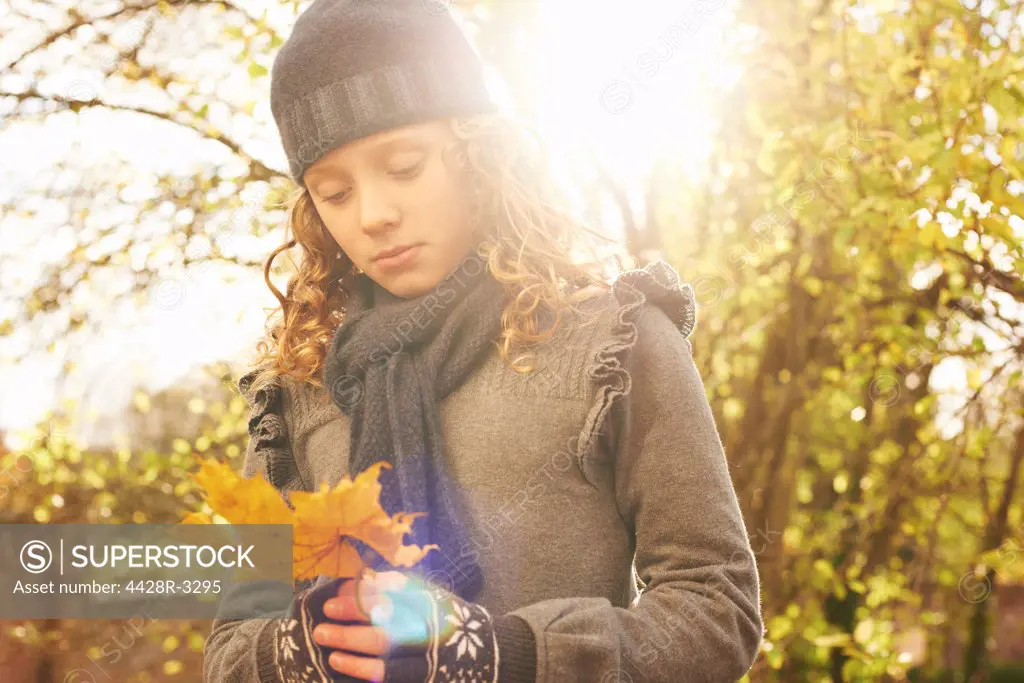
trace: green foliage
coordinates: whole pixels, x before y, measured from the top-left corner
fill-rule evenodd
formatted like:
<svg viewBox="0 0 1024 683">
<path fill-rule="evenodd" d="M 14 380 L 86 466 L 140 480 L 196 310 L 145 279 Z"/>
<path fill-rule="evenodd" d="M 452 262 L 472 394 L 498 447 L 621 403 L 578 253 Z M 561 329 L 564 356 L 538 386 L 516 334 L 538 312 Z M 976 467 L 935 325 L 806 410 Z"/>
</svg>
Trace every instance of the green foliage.
<svg viewBox="0 0 1024 683">
<path fill-rule="evenodd" d="M 768 633 L 764 653 L 749 675 L 753 681 L 900 680 L 914 664 L 919 681 L 938 676 L 950 651 L 963 658 L 957 672 L 965 677 L 987 666 L 987 647 L 1012 647 L 1024 635 L 991 631 L 997 612 L 988 595 L 1021 582 L 1021 461 L 1024 456 L 1020 370 L 1024 292 L 1022 139 L 1020 2 L 987 2 L 977 11 L 968 2 L 799 1 L 741 2 L 733 52 L 746 71 L 735 87 L 721 92 L 722 125 L 706 188 L 680 197 L 685 213 L 705 218 L 672 250 L 702 301 L 696 346 L 749 529 L 785 530 L 758 550 Z"/>
</svg>

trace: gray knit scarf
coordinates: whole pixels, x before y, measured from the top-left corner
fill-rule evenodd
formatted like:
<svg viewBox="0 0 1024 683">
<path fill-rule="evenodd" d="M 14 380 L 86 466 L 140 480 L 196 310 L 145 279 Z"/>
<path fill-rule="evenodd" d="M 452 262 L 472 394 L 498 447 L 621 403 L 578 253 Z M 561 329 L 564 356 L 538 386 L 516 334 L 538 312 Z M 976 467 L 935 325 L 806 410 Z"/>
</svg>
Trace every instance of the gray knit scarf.
<svg viewBox="0 0 1024 683">
<path fill-rule="evenodd" d="M 345 301 L 345 318 L 335 333 L 324 367 L 324 382 L 335 403 L 351 420 L 349 474 L 353 477 L 380 460 L 392 465 L 381 472 L 381 504 L 387 514 L 422 512 L 428 513 L 416 519 L 406 541 L 418 545 L 436 543 L 441 550 L 433 550 L 412 570 L 443 585 L 465 600 L 474 600 L 482 586 L 481 571 L 463 525 L 461 494 L 446 470 L 438 404 L 470 375 L 484 358 L 491 341 L 498 338 L 502 313 L 506 300 L 504 288 L 489 272 L 485 263 L 474 251 L 431 291 L 408 300 L 396 297 L 367 276 L 360 276 Z M 353 543 L 366 563 L 378 571 L 392 568 L 375 551 L 358 541 Z"/>
</svg>

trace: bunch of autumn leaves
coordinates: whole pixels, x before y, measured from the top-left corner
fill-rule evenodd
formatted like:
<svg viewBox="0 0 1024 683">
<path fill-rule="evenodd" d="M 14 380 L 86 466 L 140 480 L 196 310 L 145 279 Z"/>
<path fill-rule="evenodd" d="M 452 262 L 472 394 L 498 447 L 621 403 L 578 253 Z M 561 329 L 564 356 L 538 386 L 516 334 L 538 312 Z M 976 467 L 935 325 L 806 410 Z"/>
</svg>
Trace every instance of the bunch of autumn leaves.
<svg viewBox="0 0 1024 683">
<path fill-rule="evenodd" d="M 349 539 L 357 539 L 372 548 L 394 567 L 412 567 L 437 545 L 418 546 L 405 544 L 403 539 L 422 512 L 388 515 L 379 504 L 381 486 L 379 480 L 381 470 L 391 466 L 384 462 L 377 463 L 351 479 L 345 476 L 333 488 L 324 483 L 316 492 L 293 491 L 288 494 L 294 510 L 288 506 L 279 492 L 264 477 L 243 478 L 228 465 L 211 460 L 201 460 L 199 471 L 192 476 L 205 490 L 207 504 L 214 514 L 231 524 L 293 524 L 293 579 L 312 579 L 322 575 L 337 578 L 357 578 L 367 567 Z M 208 524 L 219 522 L 210 513 L 192 512 L 182 520 L 188 524 Z"/>
</svg>

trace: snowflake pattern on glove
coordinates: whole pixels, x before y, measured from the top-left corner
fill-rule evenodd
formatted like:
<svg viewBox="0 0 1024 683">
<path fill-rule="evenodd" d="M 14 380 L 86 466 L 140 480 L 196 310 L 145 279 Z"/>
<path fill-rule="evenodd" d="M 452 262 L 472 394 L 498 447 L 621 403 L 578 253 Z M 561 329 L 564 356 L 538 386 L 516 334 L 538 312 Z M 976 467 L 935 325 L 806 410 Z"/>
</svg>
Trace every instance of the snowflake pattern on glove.
<svg viewBox="0 0 1024 683">
<path fill-rule="evenodd" d="M 298 625 L 298 621 L 294 619 L 283 619 L 278 626 L 277 642 L 278 646 L 278 660 L 283 662 L 288 661 L 294 661 L 296 654 L 299 650 L 295 637 L 294 631 Z"/>
<path fill-rule="evenodd" d="M 498 683 L 499 650 L 491 616 L 482 605 L 465 601 L 453 594 L 429 582 L 411 581 L 409 586 L 415 599 L 405 604 L 426 623 L 426 637 L 415 649 L 391 653 L 400 658 L 385 657 L 385 683 Z M 329 650 L 318 645 L 312 640 L 312 629 L 323 619 L 315 616 L 321 614 L 323 601 L 338 590 L 336 586 L 323 586 L 302 594 L 294 601 L 289 614 L 276 625 L 273 632 L 275 660 L 279 680 L 285 683 L 327 683 L 338 680 L 351 680 L 331 669 L 327 661 Z"/>
<path fill-rule="evenodd" d="M 433 600 L 436 621 L 431 625 L 434 630 L 437 656 L 436 662 L 429 662 L 434 648 L 429 648 L 427 654 L 430 673 L 426 679 L 427 683 L 497 683 L 497 676 L 499 655 L 498 646 L 490 615 L 483 606 L 465 601 L 453 596 L 442 602 Z"/>
<path fill-rule="evenodd" d="M 480 636 L 483 624 L 480 620 L 472 618 L 468 608 L 455 604 L 455 615 L 448 615 L 446 620 L 455 625 L 456 631 L 444 645 L 449 646 L 455 645 L 457 652 L 456 657 L 460 658 L 467 652 L 475 661 L 477 654 L 477 648 L 483 647 L 483 642 Z"/>
<path fill-rule="evenodd" d="M 328 665 L 323 649 L 312 641 L 312 630 L 318 621 L 313 616 L 307 593 L 296 600 L 292 609 L 292 616 L 280 620 L 274 632 L 276 663 L 279 678 L 284 683 L 326 683 L 335 679 Z"/>
</svg>

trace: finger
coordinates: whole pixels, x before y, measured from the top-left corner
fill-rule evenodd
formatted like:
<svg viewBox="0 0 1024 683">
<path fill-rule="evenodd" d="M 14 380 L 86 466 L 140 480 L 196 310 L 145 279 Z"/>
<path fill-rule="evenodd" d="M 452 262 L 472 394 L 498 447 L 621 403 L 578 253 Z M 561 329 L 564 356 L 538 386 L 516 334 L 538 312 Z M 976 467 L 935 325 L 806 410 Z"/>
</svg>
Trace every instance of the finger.
<svg viewBox="0 0 1024 683">
<path fill-rule="evenodd" d="M 324 614 L 327 618 L 340 621 L 370 622 L 369 613 L 364 612 L 357 596 L 357 584 L 363 581 L 349 581 L 340 586 L 336 596 L 325 601 L 323 607 Z M 360 593 L 366 593 L 364 588 Z"/>
<path fill-rule="evenodd" d="M 376 658 L 369 658 L 336 651 L 329 656 L 329 663 L 332 668 L 340 673 L 359 679 L 379 683 L 383 681 L 385 669 L 384 661 Z"/>
<path fill-rule="evenodd" d="M 346 582 L 340 586 L 336 597 L 325 601 L 323 610 L 326 617 L 338 621 L 354 621 L 381 624 L 389 619 L 393 610 L 390 599 L 385 592 L 399 590 L 408 584 L 408 578 L 400 572 L 390 571 L 364 575 L 357 580 Z"/>
<path fill-rule="evenodd" d="M 388 592 L 400 591 L 408 582 L 407 578 L 403 573 L 394 571 L 369 573 L 362 581 L 357 582 L 353 589 L 356 597 L 356 602 L 362 613 L 366 614 L 371 624 L 380 625 L 392 616 L 393 609 Z"/>
<path fill-rule="evenodd" d="M 357 625 L 353 626 L 343 626 L 335 624 L 321 623 L 316 626 L 313 631 L 313 639 L 317 644 L 334 649 L 348 651 L 354 653 L 376 656 L 382 656 L 387 653 L 390 643 L 387 632 L 378 627 Z"/>
</svg>

